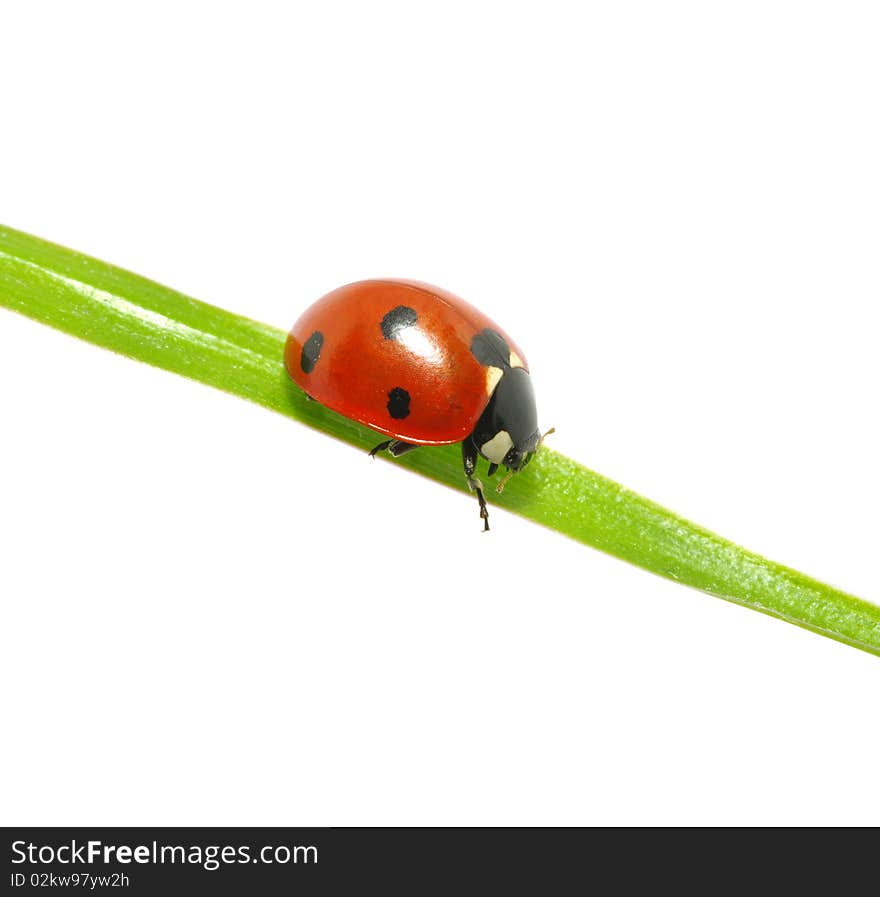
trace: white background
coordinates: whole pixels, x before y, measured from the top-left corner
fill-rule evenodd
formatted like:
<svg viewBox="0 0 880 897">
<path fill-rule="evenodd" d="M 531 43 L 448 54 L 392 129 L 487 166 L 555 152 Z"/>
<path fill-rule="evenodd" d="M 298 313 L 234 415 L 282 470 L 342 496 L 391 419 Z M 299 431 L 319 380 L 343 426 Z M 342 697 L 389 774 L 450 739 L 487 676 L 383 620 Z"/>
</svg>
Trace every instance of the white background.
<svg viewBox="0 0 880 897">
<path fill-rule="evenodd" d="M 554 447 L 744 545 L 869 599 L 879 600 L 877 430 L 880 161 L 878 15 L 872 3 L 444 3 L 20 4 L 4 11 L 0 73 L 0 220 L 286 329 L 308 303 L 339 284 L 369 276 L 406 276 L 441 284 L 481 306 L 526 348 L 545 426 L 557 426 Z M 2 823 L 93 824 L 877 824 L 880 659 L 656 577 L 497 510 L 491 535 L 481 535 L 473 500 L 384 464 L 265 410 L 0 312 L 0 599 L 3 639 Z"/>
</svg>

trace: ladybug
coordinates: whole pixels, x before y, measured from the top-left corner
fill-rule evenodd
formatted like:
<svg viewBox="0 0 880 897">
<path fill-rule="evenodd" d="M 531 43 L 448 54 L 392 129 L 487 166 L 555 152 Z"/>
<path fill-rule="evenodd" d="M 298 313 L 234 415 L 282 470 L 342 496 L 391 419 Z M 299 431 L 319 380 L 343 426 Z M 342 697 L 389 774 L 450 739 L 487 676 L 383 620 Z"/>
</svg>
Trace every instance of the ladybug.
<svg viewBox="0 0 880 897">
<path fill-rule="evenodd" d="M 440 288 L 416 281 L 376 279 L 353 283 L 334 290 L 310 306 L 295 323 L 285 343 L 285 365 L 290 376 L 311 399 L 388 437 L 373 448 L 369 455 L 387 451 L 396 458 L 418 447 L 461 443 L 465 481 L 476 494 L 485 531 L 489 529 L 483 486 L 476 474 L 478 455 L 489 461 L 489 477 L 503 464 L 511 473 L 523 469 L 541 444 L 534 393 L 525 357 L 517 345 L 483 313 L 460 298 Z"/>
</svg>

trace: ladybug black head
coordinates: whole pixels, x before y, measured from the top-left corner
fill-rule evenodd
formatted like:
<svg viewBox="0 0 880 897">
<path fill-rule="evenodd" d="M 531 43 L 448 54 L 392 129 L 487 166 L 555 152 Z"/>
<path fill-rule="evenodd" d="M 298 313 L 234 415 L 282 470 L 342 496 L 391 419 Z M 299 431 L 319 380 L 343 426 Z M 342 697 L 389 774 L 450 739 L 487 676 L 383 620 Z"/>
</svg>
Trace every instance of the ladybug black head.
<svg viewBox="0 0 880 897">
<path fill-rule="evenodd" d="M 479 452 L 492 464 L 502 465 L 516 472 L 526 465 L 539 445 L 541 438 L 538 427 L 535 397 L 529 374 L 522 367 L 506 367 L 489 401 L 472 434 L 472 438 Z"/>
</svg>

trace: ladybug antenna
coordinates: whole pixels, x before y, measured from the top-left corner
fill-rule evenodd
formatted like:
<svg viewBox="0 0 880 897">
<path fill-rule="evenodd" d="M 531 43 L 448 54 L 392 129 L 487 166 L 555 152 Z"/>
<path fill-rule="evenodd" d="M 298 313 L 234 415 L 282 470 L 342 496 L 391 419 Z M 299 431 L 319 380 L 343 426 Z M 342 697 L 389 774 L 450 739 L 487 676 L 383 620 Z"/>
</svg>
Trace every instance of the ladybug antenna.
<svg viewBox="0 0 880 897">
<path fill-rule="evenodd" d="M 504 487 L 509 480 L 514 474 L 515 471 L 509 469 L 506 474 L 496 486 L 496 491 L 498 494 L 502 493 Z"/>
<path fill-rule="evenodd" d="M 496 486 L 496 493 L 501 494 L 506 484 L 514 474 L 517 471 L 509 470 L 506 474 Z M 541 436 L 535 448 L 535 453 L 540 448 L 547 436 L 552 435 L 555 431 L 555 427 L 552 427 Z"/>
</svg>

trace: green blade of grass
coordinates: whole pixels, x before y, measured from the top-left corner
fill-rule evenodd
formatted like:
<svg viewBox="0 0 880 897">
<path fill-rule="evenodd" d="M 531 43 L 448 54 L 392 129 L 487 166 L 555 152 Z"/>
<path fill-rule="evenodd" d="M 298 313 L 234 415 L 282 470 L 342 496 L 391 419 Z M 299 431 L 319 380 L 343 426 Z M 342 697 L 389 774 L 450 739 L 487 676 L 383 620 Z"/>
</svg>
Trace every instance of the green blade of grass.
<svg viewBox="0 0 880 897">
<path fill-rule="evenodd" d="M 70 334 L 125 355 L 186 376 L 250 400 L 366 450 L 377 442 L 377 434 L 306 399 L 287 377 L 281 358 L 286 332 L 212 306 L 118 268 L 9 228 L 0 227 L 0 304 Z M 502 495 L 490 497 L 504 508 L 660 575 L 788 621 L 872 653 L 880 654 L 880 606 L 864 601 L 748 551 L 688 521 L 546 447 L 524 471 L 512 479 Z M 458 446 L 448 446 L 411 454 L 394 462 L 454 488 L 466 492 Z"/>
</svg>

